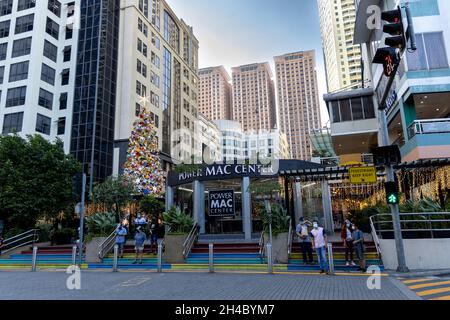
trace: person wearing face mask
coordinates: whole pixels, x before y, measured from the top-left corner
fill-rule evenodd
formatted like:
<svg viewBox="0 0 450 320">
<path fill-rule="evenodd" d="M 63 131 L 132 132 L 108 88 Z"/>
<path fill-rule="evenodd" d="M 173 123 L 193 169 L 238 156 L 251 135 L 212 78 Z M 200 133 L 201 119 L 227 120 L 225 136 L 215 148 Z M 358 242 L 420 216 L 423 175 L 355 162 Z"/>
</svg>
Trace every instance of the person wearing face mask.
<svg viewBox="0 0 450 320">
<path fill-rule="evenodd" d="M 311 232 L 311 236 L 312 235 L 314 239 L 313 244 L 313 248 L 316 252 L 318 257 L 318 259 L 320 266 L 320 273 L 322 274 L 324 273 L 329 274 L 329 267 L 326 254 L 326 244 L 327 246 L 326 234 L 323 228 L 318 226 L 318 221 L 316 220 L 314 221 L 313 222 L 313 228 Z"/>
<path fill-rule="evenodd" d="M 364 236 L 363 232 L 360 230 L 358 224 L 354 223 L 353 226 L 354 231 L 352 232 L 353 243 L 357 257 L 359 260 L 360 267 L 359 268 L 360 271 L 365 272 L 367 271 L 365 257 Z"/>
<path fill-rule="evenodd" d="M 309 228 L 312 224 L 308 221 L 307 220 L 305 221 L 303 217 L 299 219 L 299 223 L 296 227 L 296 233 L 299 238 L 300 245 L 302 253 L 303 259 L 303 263 L 304 265 L 313 263 L 312 241 L 309 230 Z"/>
<path fill-rule="evenodd" d="M 137 213 L 137 215 L 134 221 L 134 225 L 136 229 L 139 227 L 141 227 L 141 230 L 145 232 L 146 226 L 147 228 L 147 223 L 146 219 L 141 213 Z"/>
<path fill-rule="evenodd" d="M 349 219 L 346 219 L 342 228 L 341 233 L 341 238 L 344 244 L 345 250 L 345 254 L 346 266 L 350 265 L 354 266 L 356 265 L 353 259 L 353 240 L 352 236 L 353 228 L 351 223 Z M 350 255 L 350 260 L 349 258 Z"/>
</svg>

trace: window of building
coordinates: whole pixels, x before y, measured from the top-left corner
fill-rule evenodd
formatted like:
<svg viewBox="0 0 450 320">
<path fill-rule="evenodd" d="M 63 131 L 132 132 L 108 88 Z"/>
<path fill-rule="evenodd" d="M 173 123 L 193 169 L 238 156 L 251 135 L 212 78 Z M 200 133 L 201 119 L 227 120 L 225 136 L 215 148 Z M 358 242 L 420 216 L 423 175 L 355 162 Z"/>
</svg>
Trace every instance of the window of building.
<svg viewBox="0 0 450 320">
<path fill-rule="evenodd" d="M 7 134 L 17 132 L 17 133 L 22 131 L 23 116 L 24 112 L 19 112 L 17 113 L 5 114 L 3 124 L 2 134 Z"/>
<path fill-rule="evenodd" d="M 44 40 L 44 46 L 43 55 L 51 60 L 55 62 L 57 62 L 57 55 L 58 51 L 57 47 L 48 41 L 46 40 Z"/>
<path fill-rule="evenodd" d="M 46 64 L 42 64 L 41 75 L 41 80 L 48 83 L 52 85 L 54 85 L 55 81 L 55 70 L 47 65 Z"/>
<path fill-rule="evenodd" d="M 61 13 L 61 3 L 59 1 L 55 0 L 48 0 L 48 10 L 50 11 L 58 17 L 60 17 Z"/>
<path fill-rule="evenodd" d="M 7 51 L 7 47 L 8 43 L 4 43 L 0 44 L 0 61 L 1 61 L 6 59 Z"/>
<path fill-rule="evenodd" d="M 4 72 L 5 68 L 6 67 L 2 66 L 0 68 L 0 84 L 3 84 L 4 76 Z"/>
<path fill-rule="evenodd" d="M 47 33 L 53 37 L 58 40 L 59 36 L 59 25 L 51 19 L 47 17 L 46 26 L 46 33 Z"/>
<path fill-rule="evenodd" d="M 10 68 L 9 77 L 9 82 L 13 82 L 27 79 L 28 77 L 29 61 L 25 61 L 19 63 L 11 64 Z"/>
<path fill-rule="evenodd" d="M 67 4 L 67 17 L 72 17 L 75 13 L 75 2 L 71 2 Z"/>
<path fill-rule="evenodd" d="M 40 114 L 37 114 L 36 125 L 36 132 L 43 133 L 43 134 L 50 135 L 51 123 L 51 118 L 45 116 Z"/>
<path fill-rule="evenodd" d="M 17 11 L 20 11 L 32 8 L 34 8 L 36 4 L 36 0 L 18 0 L 18 4 Z"/>
<path fill-rule="evenodd" d="M 38 105 L 48 109 L 51 110 L 52 110 L 53 102 L 53 95 L 52 93 L 41 88 L 40 89 L 39 94 Z"/>
<path fill-rule="evenodd" d="M 67 93 L 61 93 L 59 100 L 59 108 L 60 110 L 64 110 L 67 109 L 67 105 L 68 95 Z"/>
<path fill-rule="evenodd" d="M 410 71 L 429 70 L 449 68 L 449 66 L 442 32 L 436 32 L 432 33 L 416 34 L 417 45 L 417 49 L 415 52 L 407 53 L 408 68 Z"/>
<path fill-rule="evenodd" d="M 11 14 L 12 10 L 13 0 L 4 0 L 0 1 L 0 16 L 2 16 L 6 15 Z"/>
<path fill-rule="evenodd" d="M 8 21 L 4 21 L 0 22 L 0 38 L 4 38 L 9 36 L 10 26 L 10 20 L 6 20 Z"/>
<path fill-rule="evenodd" d="M 68 26 L 68 27 L 65 28 L 65 39 L 72 39 L 73 35 L 73 28 Z"/>
<path fill-rule="evenodd" d="M 139 116 L 141 111 L 141 107 L 139 103 L 136 103 L 135 106 L 135 116 L 137 117 Z"/>
<path fill-rule="evenodd" d="M 64 117 L 60 117 L 58 120 L 57 131 L 57 135 L 64 135 L 65 133 L 66 122 L 66 118 Z"/>
<path fill-rule="evenodd" d="M 22 86 L 24 87 L 19 87 L 8 89 L 7 93 L 6 104 L 5 102 L 5 107 L 11 107 L 23 105 L 25 104 L 26 94 L 26 86 Z"/>
<path fill-rule="evenodd" d="M 23 39 L 15 40 L 13 44 L 12 56 L 13 58 L 30 54 L 31 49 L 32 37 L 28 37 Z"/>
<path fill-rule="evenodd" d="M 71 60 L 71 46 L 66 46 L 64 49 L 63 53 L 64 59 L 63 57 L 63 62 L 67 62 Z"/>
<path fill-rule="evenodd" d="M 361 120 L 364 119 L 363 109 L 362 102 L 361 98 L 355 98 L 351 100 L 352 115 L 353 121 L 357 120 Z"/>
<path fill-rule="evenodd" d="M 15 34 L 18 34 L 31 31 L 33 30 L 33 28 L 34 14 L 30 14 L 28 15 L 22 16 L 17 18 L 16 21 L 15 30 Z"/>
<path fill-rule="evenodd" d="M 70 69 L 64 69 L 61 74 L 61 85 L 67 85 L 69 84 L 70 76 Z"/>
</svg>

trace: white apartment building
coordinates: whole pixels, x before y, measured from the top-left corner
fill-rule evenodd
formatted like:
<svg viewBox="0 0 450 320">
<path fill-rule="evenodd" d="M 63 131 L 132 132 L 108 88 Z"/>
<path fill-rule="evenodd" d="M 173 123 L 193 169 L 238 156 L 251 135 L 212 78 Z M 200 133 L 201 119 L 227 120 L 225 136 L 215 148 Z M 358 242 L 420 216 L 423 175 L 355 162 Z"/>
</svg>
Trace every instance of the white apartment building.
<svg viewBox="0 0 450 320">
<path fill-rule="evenodd" d="M 196 151 L 195 158 L 196 163 L 211 163 L 221 161 L 222 151 L 220 137 L 220 132 L 219 128 L 216 123 L 210 120 L 201 113 L 199 113 L 199 118 L 197 124 L 196 136 L 195 139 L 197 143 Z"/>
<path fill-rule="evenodd" d="M 266 158 L 283 159 L 289 159 L 289 147 L 286 135 L 277 129 L 270 130 L 252 131 L 244 132 L 240 123 L 235 121 L 225 120 L 215 121 L 220 132 L 221 159 L 225 162 L 242 161 L 250 159 L 254 159 L 254 160 Z"/>
<path fill-rule="evenodd" d="M 328 93 L 344 89 L 353 89 L 361 86 L 361 55 L 360 46 L 353 44 L 353 40 L 355 17 L 355 0 L 317 0 L 319 12 L 322 40 L 326 69 Z"/>
<path fill-rule="evenodd" d="M 198 144 L 195 140 L 198 118 L 198 42 L 193 33 L 193 29 L 180 19 L 176 15 L 164 0 L 123 0 L 120 4 L 120 19 L 117 84 L 117 101 L 115 123 L 114 173 L 120 173 L 126 157 L 127 147 L 133 124 L 143 107 L 150 111 L 154 120 L 159 140 L 159 146 L 163 159 L 167 163 L 171 162 L 171 158 L 181 157 L 185 160 L 196 153 Z M 177 154 L 177 141 L 183 144 L 182 154 Z"/>
<path fill-rule="evenodd" d="M 78 26 L 74 19 L 79 11 L 74 11 L 80 0 L 1 0 L 0 5 L 0 122 L 1 134 L 7 134 L 15 132 L 24 137 L 29 134 L 39 134 L 53 142 L 58 136 L 64 143 L 64 149 L 67 154 L 70 150 L 70 140 L 77 48 Z"/>
</svg>

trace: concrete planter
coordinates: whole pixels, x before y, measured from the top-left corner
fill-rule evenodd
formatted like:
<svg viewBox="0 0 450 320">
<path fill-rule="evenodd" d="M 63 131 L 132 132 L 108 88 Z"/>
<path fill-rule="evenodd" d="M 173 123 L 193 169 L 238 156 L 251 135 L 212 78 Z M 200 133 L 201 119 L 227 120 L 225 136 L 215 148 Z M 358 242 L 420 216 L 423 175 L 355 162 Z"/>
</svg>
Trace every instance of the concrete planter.
<svg viewBox="0 0 450 320">
<path fill-rule="evenodd" d="M 273 236 L 272 250 L 273 254 L 273 259 L 274 263 L 281 263 L 283 264 L 288 263 L 289 258 L 288 253 L 288 234 L 287 232 L 285 233 L 281 233 L 275 236 Z M 264 237 L 265 244 L 269 243 L 269 234 L 265 232 Z"/>
<path fill-rule="evenodd" d="M 98 249 L 100 244 L 108 238 L 106 237 L 96 237 L 91 240 L 91 241 L 86 243 L 86 262 L 91 263 L 96 263 L 101 262 L 100 258 L 98 256 Z"/>
<path fill-rule="evenodd" d="M 165 245 L 165 250 L 163 255 L 164 259 L 164 262 L 171 263 L 184 263 L 185 261 L 183 254 L 183 244 L 188 234 L 167 234 L 164 241 Z"/>
</svg>

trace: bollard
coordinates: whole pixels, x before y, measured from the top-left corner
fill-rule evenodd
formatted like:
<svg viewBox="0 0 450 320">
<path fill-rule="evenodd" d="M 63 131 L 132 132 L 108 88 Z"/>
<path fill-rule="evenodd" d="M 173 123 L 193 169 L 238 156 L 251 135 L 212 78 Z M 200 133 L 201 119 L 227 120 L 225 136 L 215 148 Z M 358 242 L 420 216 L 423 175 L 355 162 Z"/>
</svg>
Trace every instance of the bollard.
<svg viewBox="0 0 450 320">
<path fill-rule="evenodd" d="M 160 243 L 158 244 L 157 259 L 157 272 L 160 273 L 162 272 L 162 244 Z"/>
<path fill-rule="evenodd" d="M 271 244 L 267 244 L 267 258 L 268 272 L 269 274 L 273 274 L 273 265 L 272 250 L 272 246 Z"/>
<path fill-rule="evenodd" d="M 209 246 L 209 272 L 212 273 L 214 272 L 214 247 L 213 243 L 210 243 Z"/>
<path fill-rule="evenodd" d="M 114 246 L 114 250 L 113 265 L 113 272 L 117 272 L 118 270 L 118 255 L 119 247 L 117 244 Z"/>
<path fill-rule="evenodd" d="M 33 247 L 32 256 L 32 270 L 30 271 L 35 272 L 36 272 L 37 268 L 37 257 L 38 247 L 36 246 Z"/>
<path fill-rule="evenodd" d="M 328 243 L 327 245 L 328 249 L 329 269 L 330 274 L 334 274 L 334 261 L 333 252 L 332 243 Z"/>
<path fill-rule="evenodd" d="M 76 264 L 77 247 L 78 246 L 73 246 L 72 251 L 72 265 L 75 266 Z"/>
</svg>

